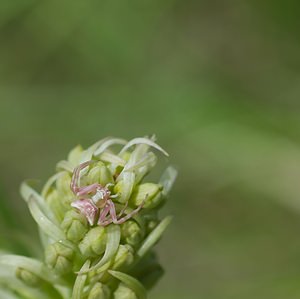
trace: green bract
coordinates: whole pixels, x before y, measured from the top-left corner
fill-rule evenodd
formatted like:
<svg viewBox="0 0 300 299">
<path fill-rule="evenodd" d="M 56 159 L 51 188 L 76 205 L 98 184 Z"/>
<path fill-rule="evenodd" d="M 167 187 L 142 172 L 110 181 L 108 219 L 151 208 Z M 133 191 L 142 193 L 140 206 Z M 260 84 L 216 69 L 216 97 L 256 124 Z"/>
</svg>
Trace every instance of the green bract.
<svg viewBox="0 0 300 299">
<path fill-rule="evenodd" d="M 56 168 L 57 172 L 47 181 L 40 194 L 34 190 L 28 180 L 21 185 L 21 194 L 28 206 L 31 214 L 38 225 L 43 249 L 43 259 L 37 259 L 0 253 L 0 293 L 11 299 L 55 299 L 146 299 L 147 290 L 154 285 L 163 272 L 154 253 L 153 248 L 171 221 L 171 216 L 160 220 L 158 211 L 165 201 L 176 177 L 176 171 L 170 167 L 164 172 L 158 183 L 147 181 L 146 176 L 156 164 L 157 158 L 152 149 L 166 155 L 168 154 L 150 138 L 136 138 L 128 142 L 118 138 L 105 138 L 85 150 L 80 146 L 75 147 L 69 154 L 67 160 L 60 161 Z M 94 184 L 107 187 L 105 195 L 109 196 L 116 213 L 124 221 L 116 222 L 117 218 L 112 216 L 114 212 L 110 211 L 102 222 L 89 221 L 81 210 L 70 205 L 76 201 L 80 203 L 85 200 L 97 206 L 96 221 L 103 208 L 101 190 L 93 190 L 80 197 L 74 190 L 82 187 L 87 187 Z M 80 165 L 84 165 L 79 173 L 78 181 L 75 189 L 70 187 L 75 175 L 74 172 Z"/>
</svg>

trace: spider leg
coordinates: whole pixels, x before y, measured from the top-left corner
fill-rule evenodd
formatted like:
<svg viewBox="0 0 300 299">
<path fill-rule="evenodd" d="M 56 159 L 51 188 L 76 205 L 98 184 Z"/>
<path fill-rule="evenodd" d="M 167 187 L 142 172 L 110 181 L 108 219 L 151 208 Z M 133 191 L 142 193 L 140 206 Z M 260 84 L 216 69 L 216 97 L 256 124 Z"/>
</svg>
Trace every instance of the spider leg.
<svg viewBox="0 0 300 299">
<path fill-rule="evenodd" d="M 103 226 L 106 226 L 112 223 L 112 219 L 108 219 L 104 221 L 99 225 Z"/>
<path fill-rule="evenodd" d="M 100 215 L 98 221 L 98 223 L 96 224 L 103 226 L 107 225 L 112 221 L 111 219 L 107 219 L 106 217 L 109 213 L 110 209 L 110 204 L 108 203 L 107 202 L 102 210 L 101 209 Z M 110 222 L 108 222 L 109 220 Z"/>
<path fill-rule="evenodd" d="M 145 202 L 148 196 L 148 193 L 145 198 L 139 206 L 124 217 L 118 219 L 124 212 L 127 207 L 128 203 L 128 200 L 125 205 L 125 206 L 122 210 L 117 217 L 115 206 L 111 199 L 107 199 L 107 203 L 101 212 L 100 215 L 98 222 L 99 225 L 105 226 L 113 222 L 115 224 L 121 224 L 123 223 L 132 217 L 140 211 L 144 205 Z M 111 217 L 110 220 L 109 218 L 107 219 L 106 217 L 109 212 Z"/>
<path fill-rule="evenodd" d="M 76 195 L 78 196 L 87 195 L 89 193 L 93 192 L 97 190 L 97 188 L 102 188 L 101 184 L 95 183 L 94 184 L 82 187 L 78 187 Z"/>
<path fill-rule="evenodd" d="M 109 199 L 110 205 L 110 213 L 112 220 L 113 223 L 117 224 L 118 219 L 117 218 L 116 211 L 114 203 L 110 200 Z"/>
<path fill-rule="evenodd" d="M 125 211 L 128 205 L 129 199 L 128 199 L 125 204 L 124 206 L 118 215 L 118 217 L 121 217 L 122 215 Z"/>
<path fill-rule="evenodd" d="M 79 185 L 80 175 L 80 171 L 86 167 L 94 161 L 91 161 L 93 160 L 82 163 L 74 169 L 70 185 L 70 187 L 74 194 L 76 195 L 77 193 L 80 189 Z"/>
<path fill-rule="evenodd" d="M 113 222 L 113 223 L 118 224 L 118 220 L 117 217 L 114 203 L 109 199 L 107 200 L 107 204 L 103 210 L 104 211 L 105 209 L 106 214 L 102 217 L 101 222 L 99 217 L 99 219 L 100 225 L 106 226 L 107 225 Z M 105 217 L 109 212 L 111 217 L 110 219 L 105 219 Z"/>
<path fill-rule="evenodd" d="M 146 196 L 142 203 L 134 210 L 130 212 L 130 213 L 123 217 L 119 219 L 116 222 L 112 221 L 116 224 L 121 224 L 123 223 L 132 217 L 140 211 L 144 205 L 145 202 L 148 196 L 147 194 Z M 124 207 L 123 209 L 125 210 Z"/>
</svg>

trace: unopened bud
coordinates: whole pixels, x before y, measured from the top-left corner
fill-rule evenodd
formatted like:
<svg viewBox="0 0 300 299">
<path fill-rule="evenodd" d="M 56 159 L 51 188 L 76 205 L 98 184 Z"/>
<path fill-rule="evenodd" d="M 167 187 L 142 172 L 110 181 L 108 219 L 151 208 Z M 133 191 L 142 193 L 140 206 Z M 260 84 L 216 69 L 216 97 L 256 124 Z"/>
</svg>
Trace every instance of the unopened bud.
<svg viewBox="0 0 300 299">
<path fill-rule="evenodd" d="M 87 176 L 87 184 L 90 185 L 94 183 L 98 183 L 104 186 L 109 183 L 110 183 L 114 182 L 113 177 L 110 171 L 105 165 L 103 162 L 98 162 L 89 172 Z"/>
<path fill-rule="evenodd" d="M 86 299 L 109 299 L 110 297 L 110 291 L 109 287 L 99 282 L 97 282 L 93 287 L 89 293 L 88 298 Z"/>
<path fill-rule="evenodd" d="M 147 175 L 156 164 L 157 162 L 157 158 L 155 154 L 150 152 L 148 154 L 148 160 L 147 164 L 140 167 L 136 170 L 136 182 L 139 183 L 141 182 L 143 178 Z"/>
<path fill-rule="evenodd" d="M 59 242 L 57 242 L 50 245 L 46 248 L 45 255 L 45 259 L 46 263 L 50 268 L 54 269 L 55 272 L 62 275 L 72 271 L 73 266 L 73 262 L 72 262 L 74 255 L 74 253 L 72 249 L 66 246 Z"/>
<path fill-rule="evenodd" d="M 158 225 L 159 221 L 160 220 L 156 220 L 152 219 L 154 220 L 149 220 L 146 225 L 147 234 L 148 233 L 149 233 Z"/>
<path fill-rule="evenodd" d="M 60 197 L 66 197 L 69 199 L 73 198 L 74 196 L 70 188 L 71 178 L 70 174 L 66 171 L 56 179 L 56 187 L 58 191 L 62 196 Z"/>
<path fill-rule="evenodd" d="M 27 285 L 33 287 L 37 286 L 42 282 L 41 278 L 29 271 L 23 268 L 19 267 L 16 270 L 16 277 L 26 284 Z"/>
<path fill-rule="evenodd" d="M 88 232 L 83 239 L 79 244 L 79 247 L 82 254 L 86 257 L 96 257 L 104 253 L 106 246 L 106 235 L 105 228 L 102 226 L 98 226 L 89 230 Z"/>
<path fill-rule="evenodd" d="M 78 145 L 70 151 L 68 155 L 68 161 L 72 163 L 71 164 L 75 165 L 79 164 L 79 163 L 83 150 L 81 145 Z"/>
<path fill-rule="evenodd" d="M 65 205 L 62 200 L 57 190 L 58 189 L 54 189 L 47 195 L 46 200 L 48 205 L 57 219 L 60 221 L 62 221 L 67 210 L 70 208 L 69 205 Z"/>
<path fill-rule="evenodd" d="M 159 223 L 160 222 L 158 218 L 158 214 L 156 210 L 152 210 L 151 213 L 149 213 L 145 214 L 143 218 L 145 222 L 146 234 L 149 234 Z"/>
<path fill-rule="evenodd" d="M 148 208 L 150 209 L 154 208 L 160 204 L 163 198 L 161 193 L 162 189 L 162 186 L 157 184 L 151 183 L 143 183 L 145 184 L 138 185 L 135 189 L 131 196 L 130 201 L 133 205 L 138 206 L 145 200 L 144 208 Z"/>
<path fill-rule="evenodd" d="M 126 268 L 133 263 L 134 259 L 134 253 L 133 248 L 129 245 L 125 244 L 127 245 L 119 245 L 119 247 L 113 263 L 112 269 L 118 269 L 118 270 Z"/>
<path fill-rule="evenodd" d="M 114 187 L 114 193 L 119 195 L 116 200 L 117 201 L 121 203 L 125 203 L 130 197 L 132 193 L 133 186 L 133 182 L 132 181 L 132 185 L 129 185 L 124 182 L 124 180 L 120 180 Z"/>
<path fill-rule="evenodd" d="M 77 212 L 73 210 L 71 210 L 66 213 L 62 223 L 61 222 L 61 226 L 64 231 L 66 235 L 67 239 L 75 243 L 79 242 L 84 236 L 86 233 L 88 229 L 87 225 L 87 221 L 85 217 L 80 213 Z"/>
<path fill-rule="evenodd" d="M 121 227 L 121 237 L 124 242 L 134 247 L 140 244 L 141 240 L 142 240 L 144 235 L 142 230 L 141 228 L 136 221 L 130 219 L 122 224 Z"/>
<path fill-rule="evenodd" d="M 118 287 L 114 293 L 113 299 L 138 299 L 134 292 L 132 290 L 122 283 L 120 283 Z"/>
</svg>

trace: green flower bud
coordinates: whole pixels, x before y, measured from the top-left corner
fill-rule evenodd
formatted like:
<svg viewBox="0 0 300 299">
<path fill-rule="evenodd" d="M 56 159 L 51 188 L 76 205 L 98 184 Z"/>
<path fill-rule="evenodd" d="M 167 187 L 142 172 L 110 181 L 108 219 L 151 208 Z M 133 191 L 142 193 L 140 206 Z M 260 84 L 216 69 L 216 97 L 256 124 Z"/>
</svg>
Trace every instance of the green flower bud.
<svg viewBox="0 0 300 299">
<path fill-rule="evenodd" d="M 122 283 L 120 283 L 118 287 L 114 293 L 113 299 L 138 299 L 134 292 L 129 288 Z"/>
<path fill-rule="evenodd" d="M 62 275 L 72 271 L 73 265 L 73 260 L 74 254 L 73 250 L 59 242 L 57 242 L 50 245 L 46 248 L 45 255 L 45 261 L 48 266 L 53 269 L 58 274 Z"/>
<path fill-rule="evenodd" d="M 152 219 L 154 220 L 149 220 L 147 223 L 146 227 L 147 233 L 149 233 L 158 225 L 159 221 L 160 220 L 156 220 Z"/>
<path fill-rule="evenodd" d="M 123 269 L 127 267 L 133 263 L 134 259 L 134 253 L 133 248 L 129 245 L 119 245 L 119 247 L 112 266 L 112 269 Z"/>
<path fill-rule="evenodd" d="M 62 199 L 59 194 L 59 192 L 55 189 L 54 189 L 47 195 L 46 200 L 48 205 L 54 214 L 56 218 L 60 221 L 62 221 L 67 210 L 71 208 L 70 207 L 65 205 L 62 200 Z"/>
<path fill-rule="evenodd" d="M 130 190 L 126 190 L 128 186 L 124 185 L 125 184 L 123 180 L 120 180 L 114 187 L 114 193 L 116 194 L 120 194 L 116 200 L 117 201 L 121 203 L 125 203 L 131 195 L 132 189 Z M 125 190 L 127 191 L 124 191 Z"/>
<path fill-rule="evenodd" d="M 103 186 L 104 186 L 109 183 L 113 183 L 114 182 L 113 177 L 110 171 L 105 165 L 103 162 L 98 162 L 89 172 L 87 176 L 87 184 L 99 183 L 100 184 Z"/>
<path fill-rule="evenodd" d="M 130 203 L 136 206 L 138 206 L 146 199 L 144 206 L 144 208 L 148 208 L 151 209 L 157 207 L 161 202 L 163 198 L 162 195 L 161 190 L 162 192 L 162 186 L 158 184 L 150 183 L 143 183 L 145 184 L 138 185 L 134 190 L 130 199 Z"/>
<path fill-rule="evenodd" d="M 147 234 L 148 234 L 158 225 L 160 221 L 159 222 L 157 210 L 151 210 L 151 213 L 146 213 L 148 214 L 143 215 L 143 220 L 145 221 L 146 233 Z"/>
<path fill-rule="evenodd" d="M 53 188 L 51 192 L 50 191 L 46 197 L 46 200 L 51 209 L 56 217 L 59 221 L 62 221 L 66 212 L 71 209 L 70 208 L 70 204 L 72 200 L 74 197 L 73 193 L 71 191 L 70 186 L 71 178 L 69 173 L 65 171 L 57 178 L 56 183 L 56 188 Z"/>
<path fill-rule="evenodd" d="M 144 235 L 142 230 L 141 228 L 136 221 L 130 219 L 122 224 L 121 227 L 121 239 L 126 243 L 134 247 L 138 245 L 139 245 L 142 240 Z"/>
<path fill-rule="evenodd" d="M 56 179 L 56 187 L 59 192 L 62 196 L 63 200 L 67 203 L 69 203 L 69 200 L 74 197 L 74 195 L 71 190 L 70 188 L 71 178 L 70 174 L 66 171 Z M 65 199 L 66 196 L 68 200 Z"/>
<path fill-rule="evenodd" d="M 102 226 L 98 226 L 93 228 L 85 235 L 85 236 L 82 241 L 78 245 L 81 252 L 85 257 L 96 257 L 104 253 L 106 246 L 106 232 L 104 227 Z"/>
<path fill-rule="evenodd" d="M 154 138 L 140 137 L 131 140 L 120 150 L 115 151 L 115 145 L 122 145 L 127 142 L 116 138 L 105 138 L 85 150 L 80 146 L 75 147 L 70 153 L 67 160 L 59 161 L 57 168 L 57 172 L 49 179 L 40 195 L 26 183 L 22 184 L 21 193 L 40 229 L 42 244 L 45 248 L 45 261 L 13 255 L 0 255 L 0 269 L 4 265 L 17 267 L 16 277 L 27 285 L 35 288 L 28 288 L 28 295 L 20 282 L 13 285 L 12 294 L 30 298 L 44 298 L 121 299 L 147 298 L 144 286 L 151 287 L 163 272 L 152 249 L 171 220 L 169 216 L 159 222 L 158 211 L 171 187 L 176 175 L 174 170 L 168 170 L 161 180 L 161 184 L 140 183 L 156 163 L 157 159 L 151 148 L 168 155 L 163 149 L 154 142 Z M 107 222 L 99 221 L 99 225 L 94 225 L 103 212 L 101 219 L 106 216 Z M 107 190 L 95 184 L 100 184 L 104 187 L 110 183 L 114 184 Z M 5 267 L 1 274 L 5 275 Z M 73 179 L 72 190 L 70 184 Z"/>
<path fill-rule="evenodd" d="M 88 230 L 87 221 L 85 217 L 81 214 L 76 211 L 72 210 L 71 210 L 66 213 L 62 223 L 61 222 L 61 226 L 64 231 L 66 235 L 67 239 L 75 243 L 79 242 L 84 236 Z"/>
<path fill-rule="evenodd" d="M 149 154 L 148 152 L 148 163 L 142 167 L 138 168 L 136 171 L 136 182 L 139 183 L 141 182 L 144 177 L 148 174 L 155 165 L 157 163 L 157 159 L 156 155 L 150 152 Z"/>
<path fill-rule="evenodd" d="M 19 267 L 16 270 L 16 277 L 26 284 L 27 285 L 33 287 L 35 287 L 41 284 L 42 280 L 41 278 L 29 271 L 23 268 Z"/>
<path fill-rule="evenodd" d="M 110 291 L 109 287 L 99 282 L 97 282 L 93 287 L 89 293 L 88 298 L 86 299 L 109 299 L 110 297 Z"/>
<path fill-rule="evenodd" d="M 79 164 L 79 163 L 83 150 L 81 145 L 78 145 L 70 151 L 68 157 L 68 161 L 72 163 L 71 164 L 75 165 Z"/>
<path fill-rule="evenodd" d="M 58 292 L 54 287 L 53 285 L 48 282 L 47 282 L 33 273 L 19 266 L 16 270 L 16 277 L 29 287 L 38 288 L 42 293 L 47 294 L 47 298 L 57 298 L 61 298 L 60 294 Z M 19 293 L 22 294 L 22 298 L 34 298 L 38 298 L 36 297 L 32 297 L 35 295 L 28 295 L 30 294 L 25 295 L 26 293 L 25 289 L 23 289 L 24 293 L 20 292 L 18 291 L 20 290 L 16 290 L 18 294 Z M 38 292 L 36 295 L 39 296 Z"/>
</svg>

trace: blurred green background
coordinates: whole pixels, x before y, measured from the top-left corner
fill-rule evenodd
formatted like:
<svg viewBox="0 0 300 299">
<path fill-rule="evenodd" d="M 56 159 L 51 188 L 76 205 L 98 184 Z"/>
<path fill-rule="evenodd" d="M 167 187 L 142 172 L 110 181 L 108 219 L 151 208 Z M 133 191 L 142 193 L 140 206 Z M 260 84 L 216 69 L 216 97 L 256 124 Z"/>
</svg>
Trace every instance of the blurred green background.
<svg viewBox="0 0 300 299">
<path fill-rule="evenodd" d="M 300 298 L 300 120 L 299 116 L 300 76 L 300 2 L 295 0 L 279 1 L 189 1 L 167 0 L 162 1 L 52 0 L 5 0 L 0 2 L 0 190 L 1 197 L 0 240 L 2 247 L 10 248 L 16 229 L 21 236 L 35 231 L 28 212 L 19 195 L 19 183 L 26 178 L 39 178 L 43 183 L 53 172 L 57 161 L 64 158 L 72 147 L 79 143 L 85 147 L 106 136 L 118 136 L 128 138 L 155 133 L 159 142 L 171 155 L 170 162 L 178 168 L 180 173 L 170 200 L 164 209 L 164 213 L 175 215 L 174 222 L 159 245 L 161 261 L 166 270 L 166 275 L 151 294 L 152 299 L 203 298 L 207 299 Z M 8 212 L 13 209 L 17 211 L 12 217 Z"/>
</svg>

